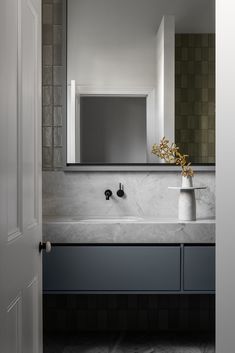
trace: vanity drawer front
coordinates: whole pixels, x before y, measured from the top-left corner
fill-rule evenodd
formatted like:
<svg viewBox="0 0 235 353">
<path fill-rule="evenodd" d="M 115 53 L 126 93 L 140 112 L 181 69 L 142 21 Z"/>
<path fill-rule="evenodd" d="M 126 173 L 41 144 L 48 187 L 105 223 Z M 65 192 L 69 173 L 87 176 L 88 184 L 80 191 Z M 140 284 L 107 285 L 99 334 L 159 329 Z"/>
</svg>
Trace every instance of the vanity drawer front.
<svg viewBox="0 0 235 353">
<path fill-rule="evenodd" d="M 180 290 L 180 246 L 59 246 L 53 248 L 50 254 L 43 253 L 43 271 L 44 291 L 145 291 L 176 291 Z"/>
<path fill-rule="evenodd" d="M 215 246 L 184 246 L 184 258 L 183 262 L 184 280 L 184 291 L 215 291 Z"/>
</svg>

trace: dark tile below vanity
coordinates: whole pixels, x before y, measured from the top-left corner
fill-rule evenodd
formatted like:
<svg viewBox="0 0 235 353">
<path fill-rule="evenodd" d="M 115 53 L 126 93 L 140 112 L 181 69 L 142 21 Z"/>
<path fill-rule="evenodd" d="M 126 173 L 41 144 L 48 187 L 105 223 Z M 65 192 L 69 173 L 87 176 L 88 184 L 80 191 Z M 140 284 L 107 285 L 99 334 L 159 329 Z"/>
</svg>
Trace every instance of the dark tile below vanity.
<svg viewBox="0 0 235 353">
<path fill-rule="evenodd" d="M 197 334 L 152 333 L 131 333 L 117 332 L 115 333 L 79 333 L 75 335 L 61 335 L 49 334 L 44 336 L 44 353 L 215 353 L 215 348 L 214 337 L 211 335 L 197 333 Z"/>
</svg>

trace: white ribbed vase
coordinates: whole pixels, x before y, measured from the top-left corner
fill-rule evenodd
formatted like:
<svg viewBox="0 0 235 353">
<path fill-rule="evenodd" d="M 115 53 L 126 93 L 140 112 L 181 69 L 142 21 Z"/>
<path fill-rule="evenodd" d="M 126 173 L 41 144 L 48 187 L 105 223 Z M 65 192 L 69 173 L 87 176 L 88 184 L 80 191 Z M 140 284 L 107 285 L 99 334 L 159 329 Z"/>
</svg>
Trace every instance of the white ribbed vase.
<svg viewBox="0 0 235 353">
<path fill-rule="evenodd" d="M 182 176 L 182 187 L 187 187 L 185 188 L 189 187 L 193 187 L 193 180 L 192 176 Z"/>
<path fill-rule="evenodd" d="M 193 181 L 191 176 L 182 176 L 182 187 L 180 190 L 179 200 L 178 205 L 178 219 L 182 221 L 195 221 L 196 219 L 196 207 L 195 190 L 193 189 L 189 189 L 193 187 Z"/>
</svg>

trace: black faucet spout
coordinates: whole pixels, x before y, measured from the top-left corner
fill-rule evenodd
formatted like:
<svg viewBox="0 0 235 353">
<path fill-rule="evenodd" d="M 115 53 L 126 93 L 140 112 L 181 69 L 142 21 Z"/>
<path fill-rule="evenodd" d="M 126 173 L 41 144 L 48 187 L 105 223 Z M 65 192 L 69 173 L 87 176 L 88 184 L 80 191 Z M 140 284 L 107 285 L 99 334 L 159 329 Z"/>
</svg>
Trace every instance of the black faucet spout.
<svg viewBox="0 0 235 353">
<path fill-rule="evenodd" d="M 109 190 L 105 190 L 104 195 L 105 193 L 106 200 L 109 200 L 112 195 L 112 191 L 108 189 Z"/>
</svg>

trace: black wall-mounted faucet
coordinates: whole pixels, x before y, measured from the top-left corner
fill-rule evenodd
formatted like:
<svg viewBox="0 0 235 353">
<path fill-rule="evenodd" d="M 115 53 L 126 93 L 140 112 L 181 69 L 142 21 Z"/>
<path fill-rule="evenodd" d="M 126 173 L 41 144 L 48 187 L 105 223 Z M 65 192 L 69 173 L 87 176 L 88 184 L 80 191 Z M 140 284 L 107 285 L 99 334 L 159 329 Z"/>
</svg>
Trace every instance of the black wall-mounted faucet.
<svg viewBox="0 0 235 353">
<path fill-rule="evenodd" d="M 109 200 L 112 195 L 112 191 L 108 189 L 109 190 L 105 190 L 104 195 L 105 193 L 106 200 Z"/>
<path fill-rule="evenodd" d="M 124 187 L 122 183 L 119 183 L 119 190 L 117 192 L 117 196 L 121 198 L 122 197 L 124 196 Z"/>
</svg>

